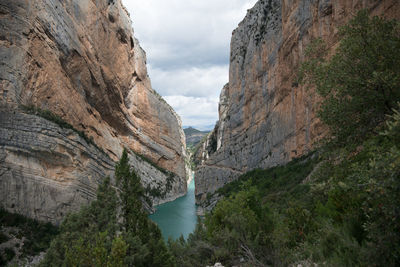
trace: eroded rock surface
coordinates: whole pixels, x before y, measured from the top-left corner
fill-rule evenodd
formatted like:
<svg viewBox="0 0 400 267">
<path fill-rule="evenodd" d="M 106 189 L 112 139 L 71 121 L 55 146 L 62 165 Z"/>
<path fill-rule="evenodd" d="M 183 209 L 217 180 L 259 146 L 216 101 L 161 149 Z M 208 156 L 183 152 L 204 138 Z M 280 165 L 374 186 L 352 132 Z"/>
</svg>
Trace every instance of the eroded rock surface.
<svg viewBox="0 0 400 267">
<path fill-rule="evenodd" d="M 128 13 L 119 0 L 70 0 L 66 1 L 48 0 L 0 0 L 0 104 L 3 111 L 0 115 L 1 142 L 0 147 L 0 164 L 1 204 L 8 209 L 36 218 L 53 221 L 58 221 L 66 211 L 73 210 L 93 197 L 98 181 L 108 174 L 112 174 L 113 163 L 121 156 L 124 147 L 146 157 L 161 169 L 155 167 L 131 153 L 131 161 L 142 177 L 145 186 L 166 188 L 168 173 L 173 172 L 172 187 L 162 198 L 153 198 L 155 203 L 173 199 L 186 193 L 187 174 L 185 138 L 179 117 L 165 101 L 152 89 L 146 66 L 146 56 L 135 37 Z M 21 111 L 21 106 L 33 106 L 53 112 L 94 141 L 105 153 L 89 145 L 85 146 L 79 136 L 55 125 L 48 131 L 46 122 L 36 116 L 25 114 Z M 90 163 L 99 156 L 107 164 Z M 64 142 L 71 145 L 70 150 L 62 150 Z M 31 147 L 30 140 L 42 141 Z M 80 188 L 88 193 L 76 193 Z M 96 164 L 95 170 L 88 168 Z"/>
<path fill-rule="evenodd" d="M 325 129 L 315 115 L 316 96 L 312 90 L 308 91 L 295 82 L 299 64 L 304 58 L 304 52 L 311 39 L 321 37 L 333 50 L 338 42 L 338 26 L 345 24 L 359 9 L 368 8 L 372 15 L 384 15 L 390 18 L 400 18 L 400 2 L 395 0 L 355 0 L 351 1 L 345 0 L 334 1 L 330 0 L 317 1 L 303 0 L 259 0 L 232 34 L 231 48 L 229 82 L 221 92 L 219 112 L 219 120 L 213 132 L 198 153 L 202 157 L 200 166 L 196 173 L 196 200 L 199 205 L 206 200 L 207 193 L 212 192 L 235 179 L 241 174 L 256 168 L 265 168 L 288 162 L 292 158 L 300 156 L 311 150 L 314 143 L 324 135 Z"/>
</svg>

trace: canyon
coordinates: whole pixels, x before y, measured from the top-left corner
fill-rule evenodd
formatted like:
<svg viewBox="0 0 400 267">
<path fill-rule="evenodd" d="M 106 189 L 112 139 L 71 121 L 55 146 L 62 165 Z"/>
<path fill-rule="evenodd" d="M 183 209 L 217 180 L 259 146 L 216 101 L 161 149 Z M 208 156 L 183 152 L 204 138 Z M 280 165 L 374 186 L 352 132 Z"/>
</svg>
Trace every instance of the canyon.
<svg viewBox="0 0 400 267">
<path fill-rule="evenodd" d="M 98 184 L 107 176 L 113 176 L 114 165 L 121 155 L 124 148 L 128 150 L 131 164 L 141 178 L 144 188 L 159 194 L 148 194 L 154 205 L 173 200 L 186 194 L 189 169 L 187 165 L 185 139 L 180 118 L 152 87 L 146 66 L 146 55 L 134 35 L 129 14 L 119 0 L 73 0 L 69 1 L 41 0 L 17 0 L 13 1 L 0 1 L 0 203 L 5 209 L 36 219 L 58 224 L 68 212 L 75 211 L 94 198 Z"/>
<path fill-rule="evenodd" d="M 228 83 L 223 87 L 219 97 L 219 119 L 211 132 L 182 127 L 181 119 L 173 109 L 152 87 L 148 72 L 146 54 L 135 37 L 129 13 L 120 0 L 0 0 L 0 265 L 29 265 L 40 262 L 40 266 L 248 266 L 348 266 L 371 265 L 399 266 L 399 230 L 400 118 L 399 94 L 400 0 L 258 0 L 232 34 Z M 310 58 L 308 47 L 315 39 L 322 39 L 327 48 L 320 65 L 312 65 L 306 85 L 299 76 L 302 64 Z M 158 2 L 157 8 L 177 11 L 176 2 Z M 163 91 L 178 110 L 184 110 L 170 96 Z M 145 28 L 155 26 L 145 14 Z M 175 81 L 171 71 L 163 80 Z M 205 111 L 199 94 L 195 102 Z M 191 79 L 202 84 L 201 74 Z M 186 25 L 192 34 L 205 37 Z M 180 99 L 194 113 L 189 101 Z M 212 0 L 206 8 L 217 9 Z M 182 49 L 176 49 L 182 55 L 189 61 Z M 153 5 L 151 14 L 158 14 Z"/>
<path fill-rule="evenodd" d="M 231 42 L 229 82 L 221 91 L 219 106 L 219 119 L 213 131 L 203 143 L 194 157 L 198 165 L 196 172 L 196 203 L 207 207 L 211 202 L 215 204 L 217 197 L 210 198 L 215 191 L 248 171 L 258 168 L 266 168 L 287 163 L 292 159 L 306 154 L 311 151 L 327 131 L 316 115 L 319 100 L 313 89 L 299 84 L 297 80 L 298 69 L 305 56 L 305 50 L 313 39 L 322 38 L 333 52 L 339 41 L 338 28 L 343 25 L 361 9 L 368 9 L 371 15 L 383 15 L 388 18 L 398 18 L 400 13 L 400 2 L 395 0 L 355 0 L 351 1 L 345 0 L 336 1 L 326 0 L 317 1 L 301 0 L 260 0 L 247 13 L 246 17 L 233 32 Z"/>
<path fill-rule="evenodd" d="M 152 87 L 146 65 L 146 55 L 134 35 L 130 15 L 119 0 L 89 1 L 18 0 L 0 2 L 0 201 L 7 210 L 33 218 L 58 224 L 68 212 L 75 211 L 94 198 L 97 186 L 106 176 L 113 176 L 114 167 L 124 148 L 128 149 L 131 163 L 139 175 L 153 205 L 165 203 L 184 195 L 187 191 L 187 180 L 193 175 L 186 150 L 185 137 L 180 118 Z M 314 38 L 322 38 L 333 52 L 338 43 L 338 28 L 343 25 L 360 9 L 367 8 L 372 15 L 384 15 L 389 18 L 396 18 L 400 12 L 400 4 L 394 0 L 313 1 L 303 0 L 260 0 L 248 12 L 244 19 L 232 33 L 229 78 L 220 95 L 218 123 L 192 157 L 197 165 L 195 184 L 196 203 L 204 206 L 209 195 L 250 170 L 284 164 L 311 151 L 327 131 L 316 115 L 318 99 L 314 91 L 297 82 L 297 70 L 304 58 L 307 46 Z M 204 133 L 192 140 L 198 143 Z"/>
</svg>

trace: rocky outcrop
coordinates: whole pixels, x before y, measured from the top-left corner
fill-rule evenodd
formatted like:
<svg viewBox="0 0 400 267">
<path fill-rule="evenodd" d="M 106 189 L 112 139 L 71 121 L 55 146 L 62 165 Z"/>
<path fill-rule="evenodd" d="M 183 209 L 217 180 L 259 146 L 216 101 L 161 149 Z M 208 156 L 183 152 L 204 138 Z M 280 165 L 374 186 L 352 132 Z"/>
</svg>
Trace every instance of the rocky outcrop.
<svg viewBox="0 0 400 267">
<path fill-rule="evenodd" d="M 120 156 L 124 147 L 131 151 L 131 162 L 140 174 L 145 187 L 164 189 L 171 188 L 161 197 L 153 197 L 155 203 L 173 199 L 186 193 L 187 174 L 185 138 L 179 117 L 165 101 L 152 89 L 146 66 L 146 55 L 135 38 L 128 13 L 119 0 L 71 0 L 67 1 L 47 0 L 0 0 L 0 106 L 3 111 L 0 115 L 0 162 L 1 206 L 43 220 L 58 221 L 68 210 L 74 210 L 93 197 L 98 182 L 106 175 L 111 175 L 114 163 Z M 26 114 L 21 110 L 21 106 L 31 106 L 50 111 L 75 128 L 76 132 L 60 127 L 34 115 Z M 87 143 L 88 140 L 99 148 Z"/>
<path fill-rule="evenodd" d="M 222 90 L 220 99 L 219 120 L 214 130 L 199 153 L 203 156 L 203 163 L 196 171 L 196 199 L 198 204 L 205 200 L 207 193 L 212 192 L 233 180 L 243 173 L 256 168 L 265 168 L 284 163 L 308 152 L 325 133 L 324 127 L 316 117 L 315 110 L 316 97 L 313 91 L 309 91 L 295 82 L 299 64 L 304 59 L 304 50 L 313 38 L 321 37 L 333 50 L 338 42 L 338 27 L 348 21 L 359 9 L 366 8 L 374 15 L 382 15 L 400 18 L 400 2 L 395 0 L 355 0 L 351 1 L 345 0 L 334 1 L 330 0 L 311 1 L 307 0 L 259 0 L 232 34 L 229 82 Z"/>
</svg>

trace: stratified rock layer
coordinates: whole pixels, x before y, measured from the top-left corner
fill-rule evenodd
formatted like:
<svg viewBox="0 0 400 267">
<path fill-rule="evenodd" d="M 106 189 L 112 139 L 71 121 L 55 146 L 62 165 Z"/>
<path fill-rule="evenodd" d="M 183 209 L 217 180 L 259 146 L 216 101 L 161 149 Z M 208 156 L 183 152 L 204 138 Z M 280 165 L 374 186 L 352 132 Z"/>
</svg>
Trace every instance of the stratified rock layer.
<svg viewBox="0 0 400 267">
<path fill-rule="evenodd" d="M 72 130 L 63 129 L 57 125 L 42 118 L 28 114 L 0 111 L 0 202 L 2 206 L 12 211 L 31 217 L 56 223 L 69 211 L 78 210 L 81 205 L 87 203 L 95 197 L 97 185 L 106 176 L 111 174 L 114 162 L 109 157 L 87 142 Z"/>
<path fill-rule="evenodd" d="M 313 38 L 323 38 L 333 50 L 338 41 L 338 26 L 345 24 L 359 9 L 368 8 L 372 15 L 384 15 L 390 18 L 400 18 L 400 2 L 396 0 L 341 0 L 337 1 L 329 0 L 316 1 L 304 0 L 259 0 L 233 33 L 231 44 L 229 83 L 222 90 L 220 99 L 219 120 L 213 132 L 198 153 L 202 156 L 202 163 L 196 173 L 196 198 L 198 205 L 206 199 L 207 193 L 212 192 L 235 179 L 241 174 L 255 168 L 265 168 L 284 163 L 295 157 L 301 156 L 311 149 L 314 143 L 324 135 L 325 129 L 316 117 L 315 110 L 316 97 L 312 90 L 308 91 L 295 82 L 299 64 L 304 59 L 304 50 Z"/>
<path fill-rule="evenodd" d="M 9 172 L 0 172 L 2 206 L 38 219 L 59 220 L 65 212 L 81 205 L 84 199 L 93 197 L 98 181 L 107 174 L 111 175 L 114 162 L 119 158 L 124 147 L 146 157 L 158 166 L 174 174 L 172 189 L 161 199 L 154 198 L 155 203 L 173 199 L 186 193 L 187 168 L 185 162 L 186 152 L 184 136 L 179 118 L 169 105 L 152 89 L 146 66 L 146 56 L 134 36 L 129 15 L 119 0 L 70 0 L 66 1 L 50 0 L 0 0 L 0 109 L 13 113 L 0 113 L 1 140 L 0 147 L 0 158 L 8 164 L 0 166 Z M 79 136 L 65 135 L 66 131 L 56 125 L 47 133 L 43 120 L 25 114 L 20 110 L 21 105 L 32 106 L 51 111 L 93 140 L 106 153 L 103 157 L 108 157 L 106 165 L 99 165 L 96 171 L 79 164 L 86 161 L 82 157 L 95 158 L 102 153 L 94 148 L 80 147 L 73 151 L 75 160 L 66 163 L 69 151 L 57 151 L 58 143 L 71 143 L 70 138 L 76 141 Z M 131 162 L 141 175 L 145 186 L 165 188 L 169 173 L 155 167 L 131 153 Z M 71 187 L 79 189 L 84 179 L 88 189 L 87 198 L 83 193 L 74 199 Z M 28 141 L 26 134 L 32 132 L 31 138 L 43 141 L 33 147 L 19 145 Z M 47 204 L 38 211 L 34 211 L 40 203 L 50 202 L 54 195 L 59 195 L 53 206 Z M 51 160 L 51 167 L 46 160 L 53 157 L 53 153 L 58 154 Z M 49 147 L 41 147 L 44 143 L 54 144 Z M 61 135 L 54 139 L 53 131 Z M 58 170 L 53 172 L 47 171 L 48 167 Z M 24 125 L 24 130 L 19 130 L 19 124 Z M 18 175 L 13 174 L 17 169 L 21 170 Z M 15 203 L 9 199 L 19 199 Z M 14 114 L 18 120 L 13 122 Z M 29 182 L 29 186 L 21 186 Z"/>
</svg>

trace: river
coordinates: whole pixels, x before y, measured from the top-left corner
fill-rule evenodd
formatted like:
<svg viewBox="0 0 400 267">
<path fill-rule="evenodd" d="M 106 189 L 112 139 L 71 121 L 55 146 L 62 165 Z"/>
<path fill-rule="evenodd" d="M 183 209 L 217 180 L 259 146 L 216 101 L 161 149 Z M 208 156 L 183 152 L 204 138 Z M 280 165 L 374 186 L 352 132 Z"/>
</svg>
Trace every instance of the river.
<svg viewBox="0 0 400 267">
<path fill-rule="evenodd" d="M 188 187 L 188 191 L 186 195 L 171 202 L 163 204 L 156 206 L 156 212 L 148 217 L 152 220 L 157 223 L 161 230 L 164 238 L 166 241 L 170 236 L 174 239 L 176 239 L 183 235 L 186 240 L 187 236 L 194 231 L 197 220 L 195 200 L 194 190 L 195 190 L 194 180 L 193 178 Z"/>
</svg>

